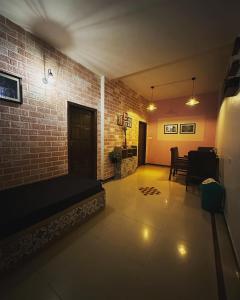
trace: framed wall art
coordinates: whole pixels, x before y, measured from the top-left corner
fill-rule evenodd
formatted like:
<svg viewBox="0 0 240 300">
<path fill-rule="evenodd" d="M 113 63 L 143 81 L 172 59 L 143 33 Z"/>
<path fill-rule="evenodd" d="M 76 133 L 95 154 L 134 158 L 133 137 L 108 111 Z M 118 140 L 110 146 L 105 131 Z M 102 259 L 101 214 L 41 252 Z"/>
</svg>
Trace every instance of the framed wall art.
<svg viewBox="0 0 240 300">
<path fill-rule="evenodd" d="M 22 82 L 21 78 L 18 77 L 11 74 L 6 73 L 2 71 L 0 71 L 0 99 L 3 100 L 20 104 L 22 103 Z"/>
<path fill-rule="evenodd" d="M 178 124 L 164 124 L 164 134 L 177 134 L 178 132 Z"/>
<path fill-rule="evenodd" d="M 119 114 L 117 116 L 117 125 L 122 126 L 123 126 L 123 115 Z"/>
<path fill-rule="evenodd" d="M 132 128 L 132 118 L 128 117 L 127 120 L 127 127 Z"/>
<path fill-rule="evenodd" d="M 195 134 L 196 130 L 196 123 L 188 123 L 184 124 L 180 124 L 180 134 Z"/>
</svg>

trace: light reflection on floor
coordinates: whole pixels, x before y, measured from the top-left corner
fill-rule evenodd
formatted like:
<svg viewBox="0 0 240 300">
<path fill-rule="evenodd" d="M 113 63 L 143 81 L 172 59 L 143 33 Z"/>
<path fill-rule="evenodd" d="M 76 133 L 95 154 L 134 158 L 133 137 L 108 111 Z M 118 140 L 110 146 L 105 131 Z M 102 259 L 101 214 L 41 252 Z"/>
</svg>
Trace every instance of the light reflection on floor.
<svg viewBox="0 0 240 300">
<path fill-rule="evenodd" d="M 217 300 L 217 287 L 213 246 L 212 241 L 211 221 L 208 213 L 201 210 L 198 193 L 190 190 L 186 193 L 184 185 L 174 181 L 168 182 L 168 168 L 146 166 L 138 169 L 136 173 L 124 179 L 109 182 L 105 184 L 107 204 L 105 211 L 97 215 L 92 219 L 35 257 L 9 278 L 5 279 L 0 286 L 4 296 L 0 299 L 35 299 L 59 299 L 63 300 L 94 299 L 162 299 L 166 300 L 191 299 Z M 138 188 L 142 186 L 154 186 L 162 193 L 158 195 L 144 196 Z"/>
</svg>

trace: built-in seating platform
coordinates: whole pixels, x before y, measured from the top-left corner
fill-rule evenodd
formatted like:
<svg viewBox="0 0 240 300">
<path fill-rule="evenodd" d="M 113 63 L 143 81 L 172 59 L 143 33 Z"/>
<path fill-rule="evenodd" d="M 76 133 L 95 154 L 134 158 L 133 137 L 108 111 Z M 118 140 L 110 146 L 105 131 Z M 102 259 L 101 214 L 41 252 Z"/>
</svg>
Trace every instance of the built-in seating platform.
<svg viewBox="0 0 240 300">
<path fill-rule="evenodd" d="M 75 225 L 84 221 L 101 209 L 105 207 L 105 193 L 100 181 L 86 179 L 82 179 L 76 176 L 65 175 L 47 180 L 0 191 L 0 270 L 6 269 L 27 255 L 31 254 L 69 229 Z"/>
</svg>

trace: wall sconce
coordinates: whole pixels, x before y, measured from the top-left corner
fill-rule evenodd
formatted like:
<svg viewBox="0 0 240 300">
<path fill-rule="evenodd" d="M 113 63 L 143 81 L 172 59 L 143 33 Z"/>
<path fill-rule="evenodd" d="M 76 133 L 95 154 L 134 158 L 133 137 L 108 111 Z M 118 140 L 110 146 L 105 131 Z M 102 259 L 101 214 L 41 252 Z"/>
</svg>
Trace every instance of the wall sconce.
<svg viewBox="0 0 240 300">
<path fill-rule="evenodd" d="M 48 84 L 51 80 L 52 82 L 53 77 L 53 74 L 51 69 L 48 69 L 47 76 L 45 73 L 45 75 L 42 79 L 42 81 L 44 84 Z"/>
</svg>

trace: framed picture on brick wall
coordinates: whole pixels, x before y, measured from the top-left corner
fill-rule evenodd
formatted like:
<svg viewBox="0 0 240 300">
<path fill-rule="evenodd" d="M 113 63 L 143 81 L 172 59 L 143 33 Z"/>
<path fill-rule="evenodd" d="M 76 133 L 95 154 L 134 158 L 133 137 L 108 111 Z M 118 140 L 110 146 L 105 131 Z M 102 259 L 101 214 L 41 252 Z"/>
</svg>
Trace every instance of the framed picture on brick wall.
<svg viewBox="0 0 240 300">
<path fill-rule="evenodd" d="M 11 74 L 10 74 L 0 71 L 0 99 L 3 100 L 7 101 L 21 104 L 22 102 L 22 82 L 21 78 L 18 77 Z"/>
<path fill-rule="evenodd" d="M 123 115 L 119 114 L 117 116 L 117 125 L 122 126 L 123 126 Z"/>
<path fill-rule="evenodd" d="M 128 117 L 127 120 L 127 127 L 132 128 L 132 118 Z"/>
</svg>

